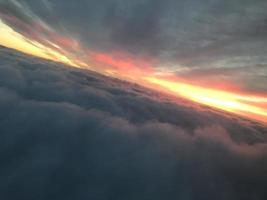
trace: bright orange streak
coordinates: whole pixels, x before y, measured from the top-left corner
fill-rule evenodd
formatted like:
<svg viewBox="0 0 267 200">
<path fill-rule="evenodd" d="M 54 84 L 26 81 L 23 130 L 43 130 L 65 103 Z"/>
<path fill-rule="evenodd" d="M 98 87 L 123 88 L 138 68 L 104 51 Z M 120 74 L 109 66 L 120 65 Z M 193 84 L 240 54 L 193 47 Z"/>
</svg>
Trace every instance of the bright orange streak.
<svg viewBox="0 0 267 200">
<path fill-rule="evenodd" d="M 160 86 L 173 94 L 179 95 L 193 101 L 233 113 L 256 120 L 264 122 L 267 122 L 267 109 L 256 104 L 263 102 L 267 102 L 267 98 L 265 97 L 253 96 L 249 95 L 247 96 L 239 94 L 234 94 L 234 93 L 217 90 L 205 88 L 184 83 L 176 82 L 160 79 L 153 77 L 145 77 L 144 79 L 150 83 Z"/>
<path fill-rule="evenodd" d="M 91 53 L 91 57 L 96 63 L 96 68 L 98 63 L 102 63 L 108 67 L 98 71 L 109 75 L 139 82 L 143 78 L 146 82 L 143 84 L 151 83 L 162 87 L 173 93 L 184 97 L 193 101 L 197 102 L 244 116 L 257 120 L 267 122 L 267 97 L 241 94 L 236 94 L 220 90 L 203 88 L 203 87 L 193 85 L 186 83 L 170 81 L 153 77 L 149 77 L 141 78 L 149 74 L 151 74 L 150 61 L 149 59 L 144 62 L 142 61 L 137 61 L 126 55 L 110 55 L 95 53 Z M 78 43 L 74 40 L 56 35 L 55 34 L 52 41 L 47 41 L 51 46 L 39 43 L 35 41 L 31 41 L 15 31 L 5 24 L 0 19 L 0 44 L 12 48 L 16 49 L 29 54 L 56 61 L 83 68 L 88 68 L 87 60 L 83 61 L 84 60 L 75 59 L 68 54 L 64 53 L 66 48 L 73 48 L 81 50 Z M 52 45 L 56 48 L 51 48 Z M 144 67 L 141 70 L 140 66 Z"/>
<path fill-rule="evenodd" d="M 10 27 L 5 24 L 0 20 L 0 44 L 10 48 L 16 49 L 25 53 L 29 54 L 54 61 L 63 63 L 74 66 L 78 66 L 73 62 L 68 58 L 68 57 L 41 44 L 33 41 L 31 41 L 31 43 L 27 41 L 25 37 L 11 29 Z"/>
</svg>

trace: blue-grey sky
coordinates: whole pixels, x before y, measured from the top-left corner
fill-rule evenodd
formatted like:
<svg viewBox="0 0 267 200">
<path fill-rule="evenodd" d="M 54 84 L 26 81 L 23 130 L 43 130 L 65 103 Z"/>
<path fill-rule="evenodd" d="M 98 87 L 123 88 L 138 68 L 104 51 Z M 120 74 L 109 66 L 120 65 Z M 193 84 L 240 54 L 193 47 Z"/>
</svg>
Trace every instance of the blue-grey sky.
<svg viewBox="0 0 267 200">
<path fill-rule="evenodd" d="M 133 60 L 151 60 L 151 66 L 157 73 L 162 74 L 170 73 L 176 76 L 193 80 L 204 84 L 211 81 L 229 83 L 250 91 L 267 92 L 267 11 L 267 2 L 263 0 L 182 0 L 79 0 L 72 1 L 67 0 L 0 0 L 1 19 L 16 31 L 31 39 L 39 41 L 47 45 L 47 41 L 56 40 L 50 32 L 73 39 L 84 47 L 79 51 L 74 47 L 70 49 L 68 45 L 64 50 L 78 57 L 85 58 L 87 51 L 110 55 L 110 52 L 122 52 Z M 139 68 L 143 68 L 143 64 L 137 64 Z M 37 23 L 40 27 L 36 28 Z"/>
</svg>

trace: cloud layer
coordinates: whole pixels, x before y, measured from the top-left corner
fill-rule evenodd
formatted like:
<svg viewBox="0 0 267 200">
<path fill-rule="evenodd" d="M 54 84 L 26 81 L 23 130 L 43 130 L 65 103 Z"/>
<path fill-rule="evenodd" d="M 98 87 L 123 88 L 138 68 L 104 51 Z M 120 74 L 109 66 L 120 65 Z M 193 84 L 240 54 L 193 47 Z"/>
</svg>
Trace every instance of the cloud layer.
<svg viewBox="0 0 267 200">
<path fill-rule="evenodd" d="M 100 1 L 90 0 L 65 1 L 61 0 L 44 0 L 40 1 L 30 0 L 0 0 L 0 7 L 1 19 L 10 26 L 28 38 L 42 43 L 58 50 L 74 58 L 86 59 L 93 64 L 95 52 L 112 55 L 117 52 L 123 53 L 123 57 L 145 61 L 149 59 L 153 61 L 148 63 L 155 71 L 164 73 L 171 72 L 180 77 L 184 77 L 184 71 L 188 72 L 185 77 L 194 79 L 195 75 L 200 83 L 214 82 L 218 85 L 221 81 L 237 85 L 247 90 L 259 92 L 266 92 L 267 61 L 266 40 L 267 30 L 266 22 L 267 16 L 266 12 L 267 4 L 265 0 L 250 1 L 246 0 L 214 0 L 191 0 L 187 1 L 167 0 L 163 1 L 157 0 L 104 0 Z M 213 78 L 198 76 L 198 71 L 211 73 Z M 136 64 L 138 68 L 145 68 L 143 64 Z M 82 44 L 83 47 L 78 48 L 77 43 Z"/>
<path fill-rule="evenodd" d="M 0 152 L 1 161 L 0 168 L 0 196 L 4 199 L 115 199 L 191 199 L 252 199 L 263 200 L 267 198 L 266 188 L 267 184 L 267 128 L 260 124 L 231 116 L 178 99 L 174 99 L 136 85 L 99 75 L 92 72 L 69 68 L 62 65 L 30 57 L 1 47 L 0 56 Z"/>
</svg>

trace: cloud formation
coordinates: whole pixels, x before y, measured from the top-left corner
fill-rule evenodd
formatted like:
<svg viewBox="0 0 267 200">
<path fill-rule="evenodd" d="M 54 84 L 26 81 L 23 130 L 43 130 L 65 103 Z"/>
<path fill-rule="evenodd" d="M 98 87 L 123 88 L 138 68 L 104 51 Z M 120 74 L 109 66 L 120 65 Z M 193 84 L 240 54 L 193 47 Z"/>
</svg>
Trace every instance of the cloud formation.
<svg viewBox="0 0 267 200">
<path fill-rule="evenodd" d="M 58 0 L 53 1 L 49 0 L 36 1 L 32 0 L 0 0 L 1 19 L 17 31 L 31 39 L 36 40 L 73 58 L 85 59 L 91 63 L 95 63 L 94 53 L 107 54 L 112 57 L 114 53 L 121 52 L 127 58 L 144 61 L 153 60 L 149 65 L 157 72 L 165 73 L 172 72 L 181 78 L 183 74 L 179 73 L 181 69 L 187 69 L 191 76 L 195 76 L 195 70 L 211 71 L 215 68 L 223 73 L 225 71 L 231 71 L 231 75 L 219 76 L 215 73 L 211 74 L 219 81 L 227 81 L 244 89 L 262 92 L 266 92 L 267 58 L 266 46 L 267 42 L 266 37 L 267 33 L 266 22 L 267 16 L 266 12 L 267 4 L 265 0 L 248 1 L 240 0 L 218 0 L 214 1 L 208 0 L 197 1 L 193 0 L 185 1 L 167 0 L 163 1 L 157 0 L 105 0 L 101 1 L 89 0 L 68 1 Z M 145 68 L 142 62 L 135 65 L 138 68 Z M 238 75 L 243 71 L 247 71 L 249 73 Z M 134 67 L 126 70 L 136 70 Z"/>
<path fill-rule="evenodd" d="M 107 77 L 88 71 L 74 69 L 55 63 L 27 56 L 6 48 L 0 48 L 0 151 L 1 162 L 0 196 L 6 199 L 148 199 L 206 199 L 251 199 L 266 200 L 267 174 L 267 128 L 260 124 L 225 114 L 178 99 L 174 99 L 136 85 Z"/>
</svg>

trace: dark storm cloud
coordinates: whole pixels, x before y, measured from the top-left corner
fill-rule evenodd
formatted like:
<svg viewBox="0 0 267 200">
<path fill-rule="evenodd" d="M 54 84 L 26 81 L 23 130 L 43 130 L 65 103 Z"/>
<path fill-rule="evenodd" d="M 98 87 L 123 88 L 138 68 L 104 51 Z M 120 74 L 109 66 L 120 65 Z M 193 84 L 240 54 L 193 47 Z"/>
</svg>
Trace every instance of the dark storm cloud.
<svg viewBox="0 0 267 200">
<path fill-rule="evenodd" d="M 199 108 L 182 100 L 178 104 L 159 94 L 136 85 L 99 75 L 92 72 L 69 68 L 58 64 L 26 56 L 8 49 L 1 48 L 0 61 L 0 153 L 1 160 L 0 169 L 0 196 L 5 199 L 138 199 L 249 199 L 266 199 L 267 176 L 267 128 L 254 122 L 245 121 L 233 116 L 228 117 L 207 108 Z"/>
</svg>

